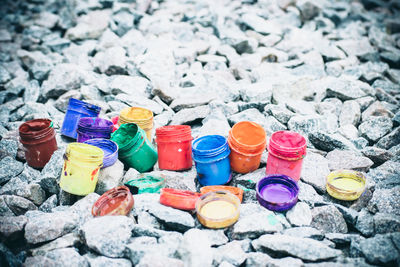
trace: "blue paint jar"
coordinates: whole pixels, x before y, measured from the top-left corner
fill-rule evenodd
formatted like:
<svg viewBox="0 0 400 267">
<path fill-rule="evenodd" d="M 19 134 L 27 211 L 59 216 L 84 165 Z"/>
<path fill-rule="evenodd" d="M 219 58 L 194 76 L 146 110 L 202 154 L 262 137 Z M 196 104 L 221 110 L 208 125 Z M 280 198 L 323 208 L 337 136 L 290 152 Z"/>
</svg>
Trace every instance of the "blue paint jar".
<svg viewBox="0 0 400 267">
<path fill-rule="evenodd" d="M 75 139 L 77 138 L 77 132 L 78 122 L 80 118 L 85 117 L 97 117 L 100 112 L 101 108 L 95 105 L 90 104 L 73 98 L 70 98 L 65 116 L 61 130 L 61 134 Z"/>
<path fill-rule="evenodd" d="M 84 142 L 86 144 L 92 145 L 97 147 L 103 150 L 104 154 L 103 163 L 103 167 L 101 168 L 105 168 L 108 167 L 112 165 L 117 161 L 118 157 L 118 146 L 115 142 L 108 139 L 100 138 L 93 138 L 95 139 L 90 139 Z"/>
<path fill-rule="evenodd" d="M 113 128 L 113 123 L 110 121 L 102 118 L 94 117 L 86 117 L 79 119 L 77 130 L 77 142 L 85 142 L 85 141 L 90 139 L 99 138 L 110 139 Z"/>
<path fill-rule="evenodd" d="M 232 175 L 229 158 L 230 151 L 229 146 L 225 137 L 218 135 L 209 135 L 198 138 L 194 141 L 192 145 L 193 158 L 195 162 L 197 173 L 197 177 L 201 185 L 205 186 L 210 185 L 222 185 L 228 183 L 231 179 Z"/>
</svg>

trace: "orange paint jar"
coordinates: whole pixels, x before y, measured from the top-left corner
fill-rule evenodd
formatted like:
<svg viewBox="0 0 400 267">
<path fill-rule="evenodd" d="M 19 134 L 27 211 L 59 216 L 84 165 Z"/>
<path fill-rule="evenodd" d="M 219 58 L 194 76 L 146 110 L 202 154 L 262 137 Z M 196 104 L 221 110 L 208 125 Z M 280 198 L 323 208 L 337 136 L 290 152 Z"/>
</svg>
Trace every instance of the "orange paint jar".
<svg viewBox="0 0 400 267">
<path fill-rule="evenodd" d="M 239 198 L 240 202 L 242 202 L 243 196 L 243 189 L 237 187 L 220 185 L 216 185 L 214 186 L 205 186 L 200 188 L 200 190 L 201 194 L 205 194 L 209 192 L 226 191 L 227 191 L 231 193 Z"/>
<path fill-rule="evenodd" d="M 258 124 L 254 122 L 247 121 L 243 121 L 235 124 L 232 128 L 229 133 L 228 140 L 229 147 L 231 148 L 230 161 L 231 167 L 235 172 L 242 173 L 248 173 L 258 169 L 261 159 L 262 154 L 266 147 L 266 133 L 264 129 Z"/>
</svg>

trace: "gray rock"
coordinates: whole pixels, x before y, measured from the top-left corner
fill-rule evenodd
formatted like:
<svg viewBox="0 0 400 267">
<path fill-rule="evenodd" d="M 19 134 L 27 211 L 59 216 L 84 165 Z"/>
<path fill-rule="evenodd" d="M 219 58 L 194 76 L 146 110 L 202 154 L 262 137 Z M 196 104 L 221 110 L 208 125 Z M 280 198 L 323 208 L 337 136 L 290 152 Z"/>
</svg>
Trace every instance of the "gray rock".
<svg viewBox="0 0 400 267">
<path fill-rule="evenodd" d="M 224 230 L 205 229 L 201 231 L 205 233 L 208 235 L 208 239 L 210 242 L 211 246 L 220 246 L 225 244 L 229 241 L 228 237 L 224 234 Z"/>
<path fill-rule="evenodd" d="M 45 212 L 51 212 L 51 210 L 57 206 L 58 200 L 57 195 L 55 194 L 51 196 L 45 201 L 40 205 L 39 210 Z"/>
<path fill-rule="evenodd" d="M 33 256 L 41 255 L 44 256 L 49 252 L 53 250 L 58 249 L 82 245 L 82 241 L 80 240 L 78 235 L 75 233 L 69 233 L 41 246 L 30 250 Z"/>
<path fill-rule="evenodd" d="M 144 211 L 139 211 L 141 212 L 137 212 L 137 223 L 139 224 L 148 226 L 153 227 L 157 229 L 161 229 L 162 227 L 162 226 L 155 217 L 150 214 L 149 213 Z"/>
<path fill-rule="evenodd" d="M 349 207 L 351 208 L 347 208 L 339 204 L 334 204 L 337 209 L 341 212 L 345 220 L 348 225 L 355 225 L 359 214 L 358 212 L 364 206 L 359 203 L 357 203 L 363 196 L 368 194 L 369 193 L 364 193 L 362 197 L 361 197 Z M 369 192 L 368 189 L 367 192 Z"/>
<path fill-rule="evenodd" d="M 243 213 L 243 208 L 247 207 L 243 203 L 241 209 L 242 212 L 239 219 L 233 226 L 232 237 L 235 239 L 244 239 L 249 238 L 253 239 L 258 237 L 264 234 L 270 233 L 274 233 L 283 230 L 283 226 L 277 218 L 274 213 L 266 209 L 261 208 L 254 210 L 259 212 L 249 214 Z M 248 208 L 254 205 L 246 204 Z"/>
<path fill-rule="evenodd" d="M 82 96 L 79 90 L 70 90 L 69 91 L 61 95 L 54 103 L 54 107 L 56 107 L 59 111 L 64 112 L 66 112 L 68 107 L 68 105 L 70 98 L 74 98 L 80 100 L 81 100 Z"/>
<path fill-rule="evenodd" d="M 11 157 L 7 156 L 0 160 L 0 184 L 3 184 L 8 181 L 12 178 L 19 175 L 23 170 L 23 166 L 24 166 L 21 162 L 17 161 Z"/>
<path fill-rule="evenodd" d="M 194 168 L 190 169 L 192 170 L 177 172 L 163 170 L 161 171 L 155 171 L 148 173 L 149 175 L 160 176 L 165 178 L 166 182 L 165 186 L 168 188 L 172 188 L 184 190 L 196 191 L 196 186 L 194 181 L 196 177 L 197 174 Z"/>
<path fill-rule="evenodd" d="M 228 120 L 231 125 L 233 125 L 241 121 L 247 120 L 248 121 L 252 121 L 264 126 L 265 121 L 265 117 L 259 110 L 254 108 L 250 108 L 241 112 L 228 117 Z"/>
<path fill-rule="evenodd" d="M 199 106 L 194 108 L 184 109 L 180 111 L 175 114 L 174 115 L 170 124 L 172 125 L 176 125 L 189 124 L 196 122 L 197 120 L 204 119 L 208 115 L 210 111 L 208 106 Z"/>
<path fill-rule="evenodd" d="M 376 101 L 374 102 L 368 106 L 368 108 L 362 112 L 362 121 L 367 121 L 372 116 L 378 117 L 382 116 L 389 117 L 393 117 L 393 113 L 385 107 L 384 102 Z"/>
<path fill-rule="evenodd" d="M 191 95 L 187 96 L 183 95 L 173 100 L 170 106 L 175 112 L 178 112 L 183 109 L 189 108 L 193 108 L 199 106 L 206 105 L 214 99 L 214 96 L 206 95 L 199 95 L 194 98 Z"/>
<path fill-rule="evenodd" d="M 343 103 L 339 119 L 340 126 L 342 126 L 348 124 L 357 125 L 361 117 L 361 113 L 360 106 L 357 102 L 357 101 L 352 100 L 348 100 Z"/>
<path fill-rule="evenodd" d="M 95 193 L 91 193 L 86 196 L 75 202 L 69 209 L 71 212 L 78 216 L 79 220 L 79 225 L 83 224 L 92 218 L 93 218 L 91 211 L 94 204 L 98 199 L 100 196 Z"/>
<path fill-rule="evenodd" d="M 24 96 L 23 95 L 24 102 L 36 102 L 39 98 L 41 94 L 41 88 L 38 81 L 36 80 L 31 80 L 28 85 L 25 89 Z"/>
<path fill-rule="evenodd" d="M 318 149 L 329 152 L 335 149 L 355 150 L 355 147 L 352 142 L 348 140 L 344 137 L 341 135 L 336 133 L 332 134 L 327 133 L 323 131 L 317 131 L 309 134 L 309 139 L 314 146 Z"/>
<path fill-rule="evenodd" d="M 380 148 L 387 149 L 389 149 L 394 146 L 400 144 L 400 127 L 397 127 L 390 133 L 383 137 L 377 142 L 376 146 Z"/>
<path fill-rule="evenodd" d="M 393 123 L 390 118 L 382 116 L 377 117 L 375 116 L 371 116 L 368 120 L 364 121 L 359 127 L 359 132 L 362 137 L 364 137 L 370 141 L 375 142 L 388 133 L 389 133 L 393 126 Z"/>
<path fill-rule="evenodd" d="M 109 75 L 120 74 L 127 74 L 126 68 L 126 64 L 127 58 L 125 49 L 119 46 L 115 46 L 106 49 L 105 51 L 100 51 L 93 57 L 92 62 L 94 68 L 98 70 L 102 73 Z"/>
<path fill-rule="evenodd" d="M 255 14 L 247 13 L 245 13 L 241 18 L 242 22 L 247 26 L 262 34 L 267 34 L 265 35 L 272 34 L 278 34 L 278 35 L 282 33 L 282 29 L 275 22 L 267 20 Z"/>
<path fill-rule="evenodd" d="M 389 236 L 383 235 L 377 235 L 371 238 L 365 239 L 360 241 L 360 250 L 367 260 L 369 262 L 373 264 L 389 264 L 394 262 L 398 257 L 398 252 L 394 246 Z"/>
<path fill-rule="evenodd" d="M 264 235 L 257 239 L 252 241 L 252 245 L 256 251 L 264 251 L 269 252 L 276 255 L 288 255 L 293 256 L 299 258 L 303 260 L 312 261 L 326 260 L 327 259 L 335 258 L 341 255 L 341 251 L 333 249 L 318 241 L 312 239 L 295 237 L 278 234 L 275 235 Z"/>
<path fill-rule="evenodd" d="M 213 253 L 210 242 L 208 238 L 207 234 L 198 229 L 191 229 L 184 233 L 183 240 L 180 246 L 178 252 L 177 252 L 179 256 L 185 264 L 185 266 L 194 266 L 192 267 L 201 266 L 211 266 L 213 257 Z"/>
<path fill-rule="evenodd" d="M 96 256 L 92 254 L 88 255 L 86 253 L 85 257 L 91 267 L 117 267 L 121 266 L 122 267 L 131 267 L 132 265 L 131 261 L 127 259 L 119 258 L 111 258 L 103 256 Z"/>
<path fill-rule="evenodd" d="M 3 195 L 1 196 L 0 197 L 0 206 L 5 206 L 0 209 L 1 213 L 1 215 L 11 215 L 15 214 L 16 216 L 25 214 L 27 211 L 32 210 L 37 210 L 37 207 L 30 201 L 24 198 L 18 196 L 10 195 Z M 12 213 L 9 212 L 11 211 Z"/>
<path fill-rule="evenodd" d="M 59 190 L 59 186 L 58 184 L 59 178 L 61 175 L 61 173 L 63 165 L 63 155 L 64 151 L 60 150 L 55 151 L 52 156 L 50 160 L 41 171 L 41 176 L 40 181 L 39 183 L 44 190 L 50 193 L 54 194 L 58 194 Z"/>
<path fill-rule="evenodd" d="M 372 178 L 375 183 L 377 183 L 376 187 L 381 188 L 391 188 L 395 186 L 400 185 L 400 181 L 398 179 L 399 171 L 400 163 L 398 162 L 392 161 L 388 161 L 376 168 L 370 170 L 368 174 L 368 177 Z"/>
<path fill-rule="evenodd" d="M 366 37 L 356 40 L 357 39 L 352 39 L 337 41 L 335 44 L 340 48 L 349 56 L 364 56 L 368 54 L 374 53 L 376 51 L 371 45 L 367 37 Z"/>
<path fill-rule="evenodd" d="M 157 267 L 165 267 L 163 266 L 170 267 L 184 267 L 184 262 L 178 259 L 173 258 L 161 255 L 153 255 L 149 253 L 150 254 L 145 254 L 140 260 L 136 266 L 141 267 L 148 267 L 152 266 Z"/>
<path fill-rule="evenodd" d="M 246 254 L 247 256 L 247 258 L 245 263 L 246 265 L 244 266 L 262 266 L 264 265 L 272 259 L 268 254 L 260 252 L 251 252 Z"/>
<path fill-rule="evenodd" d="M 85 267 L 89 266 L 88 262 L 87 262 L 86 258 L 80 255 L 75 248 L 63 248 L 59 249 L 56 249 L 49 252 L 43 256 L 63 266 L 81 266 Z M 37 264 L 32 264 L 32 266 L 37 266 Z M 26 261 L 25 264 L 27 264 Z"/>
<path fill-rule="evenodd" d="M 36 205 L 41 205 L 45 200 L 45 193 L 42 189 L 39 184 L 33 183 L 28 184 L 17 177 L 16 177 L 14 178 L 13 178 L 6 184 L 0 189 L 0 194 L 8 194 L 23 197 L 31 201 Z"/>
<path fill-rule="evenodd" d="M 311 184 L 317 191 L 322 192 L 326 192 L 326 177 L 329 173 L 328 161 L 322 156 L 318 154 L 314 153 L 308 153 L 304 159 L 302 168 L 301 177 L 302 181 L 306 183 Z"/>
<path fill-rule="evenodd" d="M 246 259 L 246 255 L 241 246 L 237 241 L 233 241 L 221 246 L 214 250 L 214 259 L 217 263 L 226 262 L 230 263 L 234 266 L 238 266 L 242 264 Z"/>
<path fill-rule="evenodd" d="M 312 209 L 312 214 L 313 218 L 311 224 L 311 226 L 316 228 L 326 233 L 347 233 L 348 229 L 345 221 L 342 215 L 336 207 L 332 205 L 324 205 L 326 206 L 316 207 Z"/>
<path fill-rule="evenodd" d="M 360 152 L 364 153 L 362 154 L 372 160 L 375 164 L 379 165 L 389 160 L 393 157 L 392 153 L 384 149 L 379 148 L 375 147 L 366 147 Z"/>
<path fill-rule="evenodd" d="M 306 203 L 312 206 L 314 206 L 315 203 L 323 203 L 324 201 L 322 196 L 317 193 L 313 186 L 309 185 L 310 184 L 305 183 L 300 180 L 299 182 L 298 180 L 299 192 L 298 199 L 301 201 Z"/>
<path fill-rule="evenodd" d="M 222 112 L 221 110 L 215 110 L 210 114 L 206 117 L 206 118 L 202 120 L 202 126 L 199 130 L 199 132 L 198 136 L 213 135 L 213 134 L 220 135 L 227 137 L 229 132 L 231 128 L 225 116 Z"/>
<path fill-rule="evenodd" d="M 295 226 L 307 226 L 311 224 L 312 218 L 311 210 L 307 204 L 302 202 L 298 202 L 297 204 L 286 213 L 286 217 L 291 224 Z"/>
<path fill-rule="evenodd" d="M 238 185 L 241 185 L 247 188 L 254 189 L 255 189 L 256 184 L 259 180 L 265 176 L 265 174 L 266 168 L 260 168 L 262 169 L 258 169 L 250 173 L 242 175 L 239 175 L 235 176 L 234 182 Z"/>
<path fill-rule="evenodd" d="M 18 144 L 16 140 L 8 139 L 2 139 L 0 142 L 0 157 L 3 158 L 6 156 L 10 156 L 12 158 L 16 158 L 17 154 L 18 146 Z"/>
<path fill-rule="evenodd" d="M 195 226 L 194 220 L 190 214 L 186 212 L 159 204 L 160 203 L 156 203 L 149 209 L 149 213 L 156 217 L 163 224 L 168 228 L 178 231 L 185 231 Z"/>
<path fill-rule="evenodd" d="M 65 34 L 65 37 L 71 40 L 94 39 L 100 37 L 103 32 L 107 28 L 109 19 L 111 14 L 110 10 L 107 9 L 103 10 L 98 10 L 89 12 L 89 13 L 78 18 L 78 23 L 75 27 L 69 28 Z"/>
<path fill-rule="evenodd" d="M 294 116 L 294 113 L 293 113 L 285 107 L 286 106 L 280 105 L 269 104 L 264 107 L 264 111 L 265 113 L 273 116 L 280 122 L 284 124 L 287 124 L 291 117 Z"/>
<path fill-rule="evenodd" d="M 127 244 L 131 236 L 131 232 L 134 222 L 129 218 L 125 216 L 104 216 L 102 217 L 98 217 L 90 220 L 85 223 L 80 230 L 81 235 L 85 240 L 87 246 L 102 255 L 109 257 L 122 257 L 124 254 L 125 244 Z"/>
<path fill-rule="evenodd" d="M 373 218 L 375 228 L 375 232 L 380 234 L 400 232 L 400 216 L 386 213 L 382 213 L 378 212 L 380 213 L 375 214 Z"/>
<path fill-rule="evenodd" d="M 351 234 L 333 233 L 327 233 L 325 236 L 327 239 L 333 242 L 337 245 L 346 245 L 350 244 L 352 240 L 359 238 L 359 235 L 355 234 Z"/>
<path fill-rule="evenodd" d="M 373 213 L 381 212 L 386 213 L 397 215 L 400 215 L 400 201 L 398 197 L 397 197 L 400 193 L 400 186 L 397 186 L 390 189 L 376 189 L 373 194 L 373 196 L 369 203 L 368 204 L 367 209 Z"/>
<path fill-rule="evenodd" d="M 353 140 L 358 138 L 358 130 L 354 125 L 350 124 L 345 124 L 347 125 L 342 125 L 338 130 L 339 133 L 343 136 L 350 140 Z"/>
<path fill-rule="evenodd" d="M 114 165 L 104 168 L 102 168 L 99 173 L 98 180 L 95 191 L 100 195 L 101 195 L 107 191 L 119 185 L 122 181 L 124 173 L 124 167 L 123 163 L 118 160 L 113 164 Z"/>
<path fill-rule="evenodd" d="M 25 238 L 29 244 L 35 244 L 55 239 L 72 231 L 77 225 L 78 221 L 77 216 L 70 212 L 57 212 L 53 213 L 41 213 L 33 217 L 29 217 L 28 222 L 25 227 Z"/>
<path fill-rule="evenodd" d="M 329 169 L 331 170 L 348 169 L 367 172 L 373 163 L 369 158 L 361 156 L 357 153 L 352 151 L 333 150 L 327 154 L 326 158 L 329 163 Z"/>
<path fill-rule="evenodd" d="M 302 21 L 307 21 L 312 19 L 317 16 L 320 12 L 321 10 L 320 6 L 316 5 L 313 3 L 309 1 L 299 1 L 296 5 L 300 11 Z"/>
<path fill-rule="evenodd" d="M 311 227 L 292 227 L 294 228 L 289 228 L 284 230 L 283 233 L 285 235 L 302 238 L 309 238 L 317 240 L 321 240 L 324 238 L 324 234 L 319 230 L 315 228 Z"/>
<path fill-rule="evenodd" d="M 374 219 L 371 213 L 369 213 L 366 209 L 362 209 L 359 213 L 357 220 L 357 223 L 355 224 L 355 228 L 361 233 L 365 236 L 369 236 L 373 235 L 374 231 Z"/>
<path fill-rule="evenodd" d="M 366 83 L 359 81 L 351 79 L 328 78 L 327 83 L 327 90 L 326 92 L 328 97 L 334 97 L 338 98 L 343 101 L 349 100 L 356 99 L 366 96 L 371 92 L 373 92 L 373 88 Z"/>
<path fill-rule="evenodd" d="M 25 216 L 1 216 L 0 219 L 0 234 L 6 238 L 10 240 L 12 240 L 19 237 L 19 236 L 23 234 L 24 228 L 28 220 Z"/>
<path fill-rule="evenodd" d="M 306 136 L 310 133 L 313 132 L 317 131 L 321 129 L 322 121 L 322 119 L 320 115 L 306 115 L 301 116 L 295 115 L 289 120 L 288 125 L 289 130 L 294 131 Z"/>
</svg>

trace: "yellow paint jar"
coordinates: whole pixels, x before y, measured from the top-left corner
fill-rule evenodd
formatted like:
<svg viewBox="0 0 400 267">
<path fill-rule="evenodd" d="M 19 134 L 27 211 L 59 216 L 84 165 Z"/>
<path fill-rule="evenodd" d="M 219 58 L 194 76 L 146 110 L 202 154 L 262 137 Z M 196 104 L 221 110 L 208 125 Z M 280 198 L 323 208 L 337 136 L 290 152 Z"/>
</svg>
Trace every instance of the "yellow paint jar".
<svg viewBox="0 0 400 267">
<path fill-rule="evenodd" d="M 152 141 L 153 119 L 153 112 L 147 109 L 139 107 L 130 107 L 123 109 L 120 113 L 118 123 L 119 125 L 127 123 L 133 123 L 137 124 L 140 128 L 144 130 L 149 141 Z"/>
<path fill-rule="evenodd" d="M 64 155 L 64 164 L 61 176 L 60 183 L 61 189 L 71 194 L 84 196 L 90 193 L 94 192 L 97 183 L 99 171 L 103 164 L 104 152 L 98 147 L 87 144 L 74 142 L 69 144 Z"/>
<path fill-rule="evenodd" d="M 364 175 L 360 172 L 355 171 L 351 170 L 338 170 L 330 173 L 327 177 L 327 181 L 326 188 L 329 195 L 337 199 L 342 200 L 347 200 L 349 201 L 358 199 L 364 191 L 366 186 L 366 179 Z"/>
<path fill-rule="evenodd" d="M 197 217 L 201 224 L 206 227 L 215 229 L 228 227 L 233 224 L 238 220 L 239 216 L 239 211 L 240 201 L 238 197 L 231 193 L 227 191 L 217 191 L 215 192 L 210 192 L 203 195 L 198 199 L 196 203 L 196 207 Z"/>
</svg>

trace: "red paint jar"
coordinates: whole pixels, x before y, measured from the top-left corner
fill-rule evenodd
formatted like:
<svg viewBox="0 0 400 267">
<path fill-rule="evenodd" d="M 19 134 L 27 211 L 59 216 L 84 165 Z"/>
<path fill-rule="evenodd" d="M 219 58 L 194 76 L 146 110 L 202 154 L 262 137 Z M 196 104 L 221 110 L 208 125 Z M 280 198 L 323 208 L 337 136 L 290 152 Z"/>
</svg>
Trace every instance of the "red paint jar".
<svg viewBox="0 0 400 267">
<path fill-rule="evenodd" d="M 53 154 L 57 149 L 57 144 L 55 136 L 55 132 L 52 126 L 51 120 L 47 119 L 35 119 L 26 122 L 21 125 L 19 129 L 20 142 L 23 144 L 25 152 L 25 157 L 28 165 L 35 168 L 43 168 L 50 159 Z"/>
<path fill-rule="evenodd" d="M 286 175 L 292 178 L 297 182 L 300 178 L 303 159 L 306 154 L 306 139 L 301 135 L 295 132 L 289 131 L 279 131 L 272 134 L 269 141 L 268 150 L 268 156 L 266 170 L 266 175 L 275 174 L 281 174 Z"/>
<path fill-rule="evenodd" d="M 166 206 L 172 207 L 177 209 L 186 210 L 194 210 L 195 208 L 196 201 L 198 200 L 201 195 L 201 193 L 194 192 L 185 190 L 174 189 L 170 188 L 163 188 L 162 190 L 161 188 L 160 199 L 160 203 Z"/>
<path fill-rule="evenodd" d="M 191 169 L 192 165 L 192 158 L 191 143 L 192 139 L 190 126 L 184 125 L 173 125 L 161 127 L 156 129 L 156 139 L 158 154 L 158 160 L 159 168 L 165 170 L 174 170 L 174 171 Z"/>
<path fill-rule="evenodd" d="M 92 215 L 96 217 L 97 216 L 114 215 L 127 215 L 132 208 L 134 204 L 134 200 L 132 195 L 129 190 L 126 186 L 119 186 L 109 190 L 102 195 L 94 204 L 92 208 Z"/>
</svg>

